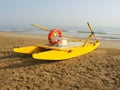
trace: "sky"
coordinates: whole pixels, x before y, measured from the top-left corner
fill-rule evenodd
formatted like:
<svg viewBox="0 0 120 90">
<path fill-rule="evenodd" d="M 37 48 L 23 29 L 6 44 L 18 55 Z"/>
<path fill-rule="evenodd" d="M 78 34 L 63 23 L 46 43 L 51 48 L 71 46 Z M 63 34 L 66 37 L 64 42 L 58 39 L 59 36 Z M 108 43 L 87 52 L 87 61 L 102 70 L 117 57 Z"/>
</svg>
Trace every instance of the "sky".
<svg viewBox="0 0 120 90">
<path fill-rule="evenodd" d="M 0 0 L 0 25 L 26 25 L 34 23 L 42 25 L 62 25 L 71 26 L 86 25 L 87 20 L 95 26 L 105 26 L 110 27 L 108 26 L 120 27 L 120 0 Z"/>
</svg>

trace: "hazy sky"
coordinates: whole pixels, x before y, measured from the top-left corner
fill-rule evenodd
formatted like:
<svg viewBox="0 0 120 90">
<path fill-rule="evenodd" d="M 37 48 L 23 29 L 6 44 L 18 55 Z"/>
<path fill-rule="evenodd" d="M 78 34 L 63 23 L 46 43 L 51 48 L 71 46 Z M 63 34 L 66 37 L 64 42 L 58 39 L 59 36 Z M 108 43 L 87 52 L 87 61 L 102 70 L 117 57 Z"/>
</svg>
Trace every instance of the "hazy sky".
<svg viewBox="0 0 120 90">
<path fill-rule="evenodd" d="M 0 25 L 24 25 L 28 24 L 35 23 L 43 25 L 83 25 L 88 21 L 95 25 L 96 26 L 119 26 L 120 28 L 120 0 L 0 0 Z"/>
</svg>

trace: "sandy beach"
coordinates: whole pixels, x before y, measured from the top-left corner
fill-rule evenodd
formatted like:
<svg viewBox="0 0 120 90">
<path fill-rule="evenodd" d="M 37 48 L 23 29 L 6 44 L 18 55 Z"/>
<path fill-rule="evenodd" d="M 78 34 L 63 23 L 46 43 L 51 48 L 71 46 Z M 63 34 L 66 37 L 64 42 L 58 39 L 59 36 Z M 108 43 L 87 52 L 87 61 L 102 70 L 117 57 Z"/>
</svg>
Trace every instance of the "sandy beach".
<svg viewBox="0 0 120 90">
<path fill-rule="evenodd" d="M 120 41 L 100 41 L 101 43 L 100 47 L 95 50 L 94 51 L 84 55 L 74 58 L 63 61 L 45 61 L 35 60 L 30 56 L 32 55 L 27 55 L 15 53 L 12 51 L 14 47 L 21 46 L 27 46 L 37 44 L 46 44 L 47 42 L 47 36 L 43 36 L 26 34 L 21 34 L 6 32 L 0 32 L 0 83 L 0 90 L 120 90 Z"/>
</svg>

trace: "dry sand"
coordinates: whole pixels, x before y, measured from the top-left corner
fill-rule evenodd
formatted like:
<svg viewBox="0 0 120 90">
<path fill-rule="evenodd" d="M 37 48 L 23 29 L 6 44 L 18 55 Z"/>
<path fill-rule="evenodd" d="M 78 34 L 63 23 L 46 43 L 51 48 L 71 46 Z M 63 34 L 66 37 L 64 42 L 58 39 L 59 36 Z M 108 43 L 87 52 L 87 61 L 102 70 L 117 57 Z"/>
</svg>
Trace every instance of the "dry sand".
<svg viewBox="0 0 120 90">
<path fill-rule="evenodd" d="M 13 52 L 12 49 L 17 46 L 22 46 L 33 45 L 37 43 L 43 44 L 47 43 L 47 38 L 46 36 L 32 35 L 19 34 L 11 33 L 0 32 L 0 90 L 120 90 L 120 41 L 101 41 L 101 44 L 99 48 L 92 52 L 85 55 L 70 59 L 63 61 L 44 61 L 34 60 L 31 56 L 31 55 L 18 54 Z"/>
</svg>

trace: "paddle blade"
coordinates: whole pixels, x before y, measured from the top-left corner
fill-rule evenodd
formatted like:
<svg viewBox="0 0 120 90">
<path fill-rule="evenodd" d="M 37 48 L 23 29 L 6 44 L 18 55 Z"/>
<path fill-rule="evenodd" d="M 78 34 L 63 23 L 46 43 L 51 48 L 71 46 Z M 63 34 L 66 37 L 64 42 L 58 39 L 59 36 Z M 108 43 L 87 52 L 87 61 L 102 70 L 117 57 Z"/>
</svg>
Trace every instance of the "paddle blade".
<svg viewBox="0 0 120 90">
<path fill-rule="evenodd" d="M 45 30 L 50 31 L 48 27 L 47 29 L 46 27 L 35 24 L 31 24 L 32 26 Z"/>
</svg>

